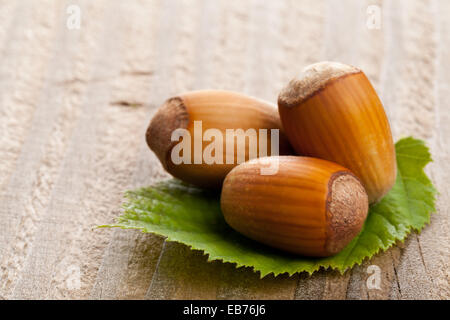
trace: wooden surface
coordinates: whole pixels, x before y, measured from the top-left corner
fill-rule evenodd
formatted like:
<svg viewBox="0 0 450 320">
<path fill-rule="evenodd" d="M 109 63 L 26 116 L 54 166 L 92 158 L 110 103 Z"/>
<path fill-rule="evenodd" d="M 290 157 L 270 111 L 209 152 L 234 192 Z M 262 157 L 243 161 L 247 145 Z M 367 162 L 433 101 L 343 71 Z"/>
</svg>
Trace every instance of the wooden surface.
<svg viewBox="0 0 450 320">
<path fill-rule="evenodd" d="M 0 265 L 0 299 L 27 299 L 116 299 L 236 299 L 449 299 L 450 295 L 449 157 L 450 139 L 450 1 L 403 0 L 325 1 L 314 0 L 266 1 L 193 0 L 127 1 L 0 1 Z M 411 135 L 427 140 L 435 162 L 426 169 L 440 192 L 437 212 L 421 235 L 412 234 L 407 241 L 342 275 L 324 270 L 309 277 L 302 275 L 259 278 L 253 271 L 218 262 L 208 263 L 203 255 L 179 244 L 165 243 L 163 238 L 130 230 L 93 230 L 93 226 L 111 222 L 118 215 L 123 190 L 147 185 L 167 177 L 156 158 L 144 143 L 145 128 L 155 110 L 166 98 L 185 90 L 212 88 L 236 90 L 275 102 L 280 88 L 306 65 L 321 60 L 336 60 L 361 67 L 373 82 L 388 112 L 395 138 Z M 374 4 L 382 7 L 381 30 L 366 28 L 367 7 Z M 66 28 L 67 6 L 77 4 L 81 10 L 80 30 Z M 369 289 L 366 283 L 370 264 L 380 267 L 381 284 L 379 289 Z"/>
</svg>

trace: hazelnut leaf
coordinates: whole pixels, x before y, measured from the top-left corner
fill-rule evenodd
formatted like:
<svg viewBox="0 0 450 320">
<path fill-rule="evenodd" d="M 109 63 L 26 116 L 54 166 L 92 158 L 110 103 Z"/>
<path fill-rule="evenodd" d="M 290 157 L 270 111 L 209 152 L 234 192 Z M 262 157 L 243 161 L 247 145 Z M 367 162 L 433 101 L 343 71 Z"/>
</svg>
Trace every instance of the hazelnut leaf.
<svg viewBox="0 0 450 320">
<path fill-rule="evenodd" d="M 220 211 L 219 194 L 206 191 L 186 184 L 174 179 L 158 183 L 152 186 L 126 192 L 123 214 L 118 218 L 116 224 L 106 225 L 100 227 L 119 227 L 125 229 L 137 229 L 165 236 L 167 241 L 176 241 L 202 251 L 209 256 L 208 260 L 220 260 L 240 266 L 251 267 L 263 277 L 271 273 L 275 275 L 286 273 L 290 275 L 300 272 L 307 272 L 311 274 L 320 269 L 337 269 L 342 273 L 377 253 L 386 250 L 398 241 L 403 241 L 412 230 L 419 232 L 430 220 L 430 214 L 435 211 L 435 202 L 436 190 L 422 169 L 432 160 L 428 149 L 422 141 L 409 137 L 396 142 L 398 172 L 396 182 L 391 191 L 378 203 L 371 206 L 368 217 L 360 234 L 338 254 L 325 258 L 311 258 L 292 255 L 268 247 L 248 239 L 231 229 L 226 223 Z"/>
</svg>

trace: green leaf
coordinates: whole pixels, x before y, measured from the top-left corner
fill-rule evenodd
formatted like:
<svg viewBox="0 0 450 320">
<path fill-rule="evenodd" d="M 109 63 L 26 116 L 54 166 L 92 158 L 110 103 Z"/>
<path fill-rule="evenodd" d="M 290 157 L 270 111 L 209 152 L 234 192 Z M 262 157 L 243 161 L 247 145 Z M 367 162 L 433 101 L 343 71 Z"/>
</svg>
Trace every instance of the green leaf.
<svg viewBox="0 0 450 320">
<path fill-rule="evenodd" d="M 321 268 L 331 268 L 339 270 L 341 273 L 377 253 L 387 249 L 398 241 L 403 241 L 412 230 L 419 232 L 430 219 L 430 213 L 435 211 L 435 189 L 422 169 L 431 161 L 430 154 L 423 141 L 410 138 L 406 138 L 399 141 L 396 146 L 398 169 L 397 179 L 394 187 L 379 203 L 371 207 L 365 224 L 362 231 L 349 245 L 336 255 L 328 258 L 310 258 L 292 255 L 268 247 L 248 239 L 233 231 L 226 223 L 220 211 L 219 194 L 211 193 L 175 180 L 165 181 L 149 187 L 126 192 L 124 211 L 115 224 L 101 227 L 118 227 L 126 229 L 138 229 L 168 237 L 166 241 L 174 241 L 186 244 L 194 249 L 201 250 L 209 255 L 209 260 L 221 260 L 225 262 L 235 263 L 237 267 L 244 266 L 252 267 L 263 276 L 272 273 L 276 275 L 284 273 L 291 275 L 298 272 L 307 272 L 311 274 Z"/>
</svg>

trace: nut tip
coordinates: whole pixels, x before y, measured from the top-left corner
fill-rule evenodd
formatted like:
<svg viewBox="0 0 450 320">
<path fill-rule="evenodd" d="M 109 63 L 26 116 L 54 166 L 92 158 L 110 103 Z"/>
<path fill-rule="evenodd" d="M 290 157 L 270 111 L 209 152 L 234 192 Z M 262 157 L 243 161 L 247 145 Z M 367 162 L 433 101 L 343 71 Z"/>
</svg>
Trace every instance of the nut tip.
<svg viewBox="0 0 450 320">
<path fill-rule="evenodd" d="M 187 111 L 182 98 L 178 97 L 174 97 L 167 100 L 159 109 L 151 121 L 146 132 L 146 141 L 150 149 L 156 154 L 163 166 L 163 167 L 167 169 L 167 158 L 173 146 L 176 142 L 171 141 L 172 132 L 177 129 L 180 128 L 186 129 L 189 122 L 189 115 Z"/>
<path fill-rule="evenodd" d="M 347 75 L 361 72 L 361 70 L 355 67 L 337 62 L 325 61 L 310 65 L 303 69 L 299 76 L 290 81 L 288 85 L 282 90 L 278 98 L 278 102 L 279 106 L 290 107 L 294 107 L 302 102 L 324 87 L 330 81 Z"/>
<path fill-rule="evenodd" d="M 329 191 L 327 201 L 327 240 L 325 246 L 325 251 L 331 255 L 335 254 L 342 250 L 361 230 L 367 216 L 368 208 L 368 196 L 362 184 L 356 176 L 348 172 L 338 172 L 333 175 L 329 183 Z"/>
</svg>

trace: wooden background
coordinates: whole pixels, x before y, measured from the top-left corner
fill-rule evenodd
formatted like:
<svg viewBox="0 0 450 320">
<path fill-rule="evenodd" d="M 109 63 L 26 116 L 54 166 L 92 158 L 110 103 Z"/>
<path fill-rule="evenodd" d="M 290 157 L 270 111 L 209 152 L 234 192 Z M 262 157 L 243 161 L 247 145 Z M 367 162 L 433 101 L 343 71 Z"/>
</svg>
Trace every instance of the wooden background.
<svg viewBox="0 0 450 320">
<path fill-rule="evenodd" d="M 448 299 L 450 295 L 449 169 L 450 121 L 450 1 L 400 0 L 339 0 L 242 1 L 238 0 L 82 1 L 9 1 L 0 1 L 0 297 L 6 299 L 116 299 L 215 299 Z M 341 275 L 331 271 L 315 273 L 311 278 L 304 275 L 259 278 L 251 270 L 217 262 L 207 263 L 205 257 L 180 244 L 165 243 L 163 238 L 130 230 L 92 230 L 94 226 L 111 222 L 119 213 L 123 190 L 148 185 L 167 176 L 144 142 L 144 131 L 154 111 L 166 98 L 185 90 L 212 88 L 236 90 L 275 102 L 280 88 L 306 65 L 321 60 L 335 60 L 360 66 L 373 82 L 386 107 L 396 140 L 409 134 L 426 140 L 436 161 L 426 169 L 440 192 L 437 212 L 421 235 L 412 234 L 406 242 Z M 368 6 L 374 4 L 382 7 L 381 30 L 369 30 L 366 26 Z M 67 29 L 67 7 L 76 3 L 81 10 L 80 30 Z M 368 265 L 377 265 L 381 270 L 381 289 L 367 289 Z"/>
</svg>

